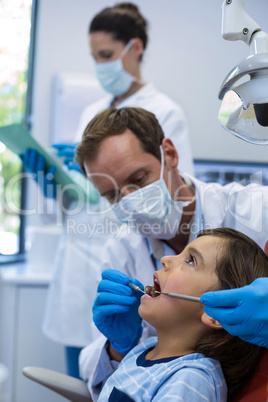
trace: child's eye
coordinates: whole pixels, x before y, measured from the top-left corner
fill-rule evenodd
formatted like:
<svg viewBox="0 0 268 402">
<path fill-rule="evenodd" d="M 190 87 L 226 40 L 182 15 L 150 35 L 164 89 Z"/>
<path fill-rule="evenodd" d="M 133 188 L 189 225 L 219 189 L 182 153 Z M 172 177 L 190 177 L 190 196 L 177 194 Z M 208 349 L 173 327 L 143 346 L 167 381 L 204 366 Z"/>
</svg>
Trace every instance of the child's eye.
<svg viewBox="0 0 268 402">
<path fill-rule="evenodd" d="M 186 263 L 190 265 L 194 265 L 195 263 L 194 258 L 191 254 L 190 257 L 188 260 L 185 260 Z"/>
</svg>

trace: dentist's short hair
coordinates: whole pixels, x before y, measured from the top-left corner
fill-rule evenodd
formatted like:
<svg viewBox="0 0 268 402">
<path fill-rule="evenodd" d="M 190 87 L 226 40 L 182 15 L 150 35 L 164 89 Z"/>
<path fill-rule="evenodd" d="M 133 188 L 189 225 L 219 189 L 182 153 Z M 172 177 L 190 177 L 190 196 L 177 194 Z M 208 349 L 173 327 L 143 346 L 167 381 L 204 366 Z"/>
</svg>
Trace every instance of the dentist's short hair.
<svg viewBox="0 0 268 402">
<path fill-rule="evenodd" d="M 164 138 L 164 133 L 154 114 L 141 108 L 136 108 L 122 108 L 120 109 L 110 108 L 96 115 L 88 124 L 83 134 L 81 142 L 77 145 L 76 152 L 76 161 L 80 166 L 81 170 L 85 175 L 84 163 L 93 161 L 96 159 L 102 141 L 109 137 L 122 134 L 128 129 L 136 136 L 140 143 L 142 150 L 153 155 L 161 162 L 161 158 L 160 147 Z"/>
</svg>

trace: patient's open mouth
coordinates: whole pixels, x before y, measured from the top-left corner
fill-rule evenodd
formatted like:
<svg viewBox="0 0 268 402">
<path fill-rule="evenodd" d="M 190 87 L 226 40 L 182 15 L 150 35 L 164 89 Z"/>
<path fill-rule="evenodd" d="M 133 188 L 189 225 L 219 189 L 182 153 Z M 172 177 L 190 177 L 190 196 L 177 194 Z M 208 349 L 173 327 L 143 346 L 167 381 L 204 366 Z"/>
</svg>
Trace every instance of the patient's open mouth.
<svg viewBox="0 0 268 402">
<path fill-rule="evenodd" d="M 157 297 L 161 295 L 157 292 L 161 292 L 161 289 L 157 278 L 154 275 L 154 286 L 149 286 L 151 285 L 146 286 L 145 289 L 146 294 L 147 294 L 152 297 Z"/>
</svg>

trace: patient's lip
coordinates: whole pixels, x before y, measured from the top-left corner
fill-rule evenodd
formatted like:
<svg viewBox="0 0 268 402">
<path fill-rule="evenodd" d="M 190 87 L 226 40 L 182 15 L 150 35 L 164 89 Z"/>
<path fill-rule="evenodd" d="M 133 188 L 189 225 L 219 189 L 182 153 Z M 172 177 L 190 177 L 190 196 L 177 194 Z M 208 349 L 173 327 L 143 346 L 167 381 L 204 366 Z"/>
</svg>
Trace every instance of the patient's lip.
<svg viewBox="0 0 268 402">
<path fill-rule="evenodd" d="M 158 275 L 155 273 L 153 277 L 154 281 L 154 286 L 149 286 L 151 285 L 146 286 L 145 289 L 146 294 L 147 294 L 151 297 L 156 297 L 160 295 L 161 289 L 159 282 Z"/>
<path fill-rule="evenodd" d="M 153 276 L 154 280 L 154 286 L 156 289 L 157 290 L 161 292 L 161 287 L 159 277 L 157 272 L 155 272 Z"/>
</svg>

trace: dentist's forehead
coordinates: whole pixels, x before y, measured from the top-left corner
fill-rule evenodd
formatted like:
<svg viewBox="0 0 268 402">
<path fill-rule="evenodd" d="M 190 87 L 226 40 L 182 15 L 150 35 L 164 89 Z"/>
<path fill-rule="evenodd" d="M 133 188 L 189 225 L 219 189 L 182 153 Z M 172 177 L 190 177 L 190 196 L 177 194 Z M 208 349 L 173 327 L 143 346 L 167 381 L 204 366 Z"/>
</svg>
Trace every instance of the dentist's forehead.
<svg viewBox="0 0 268 402">
<path fill-rule="evenodd" d="M 93 161 L 89 162 L 85 161 L 84 165 L 87 176 L 97 187 L 102 186 L 108 182 L 116 181 L 118 183 L 127 180 L 127 178 L 137 170 L 145 168 L 155 168 L 160 169 L 160 161 L 154 156 L 144 151 L 138 139 L 128 128 L 125 133 L 106 138 L 101 144 L 96 157 Z"/>
</svg>

